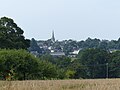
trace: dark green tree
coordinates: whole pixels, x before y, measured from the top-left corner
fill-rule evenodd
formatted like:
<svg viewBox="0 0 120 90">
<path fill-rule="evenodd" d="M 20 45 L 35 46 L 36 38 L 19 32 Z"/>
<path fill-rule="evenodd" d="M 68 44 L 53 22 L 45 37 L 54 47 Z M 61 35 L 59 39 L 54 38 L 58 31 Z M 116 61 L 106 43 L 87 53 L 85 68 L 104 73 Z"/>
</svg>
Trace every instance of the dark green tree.
<svg viewBox="0 0 120 90">
<path fill-rule="evenodd" d="M 47 61 L 43 61 L 35 57 L 28 52 L 24 50 L 9 50 L 3 49 L 5 50 L 0 50 L 0 79 L 5 80 L 9 80 L 7 79 L 12 80 L 10 79 L 15 80 L 26 80 L 41 79 L 45 79 L 58 78 L 58 74 L 56 66 L 51 63 Z"/>
<path fill-rule="evenodd" d="M 95 38 L 95 39 L 88 38 L 84 43 L 84 48 L 97 48 L 100 42 L 100 40 Z"/>
<path fill-rule="evenodd" d="M 112 78 L 116 78 L 120 77 L 120 51 L 116 51 L 116 52 L 111 53 L 111 58 L 108 63 L 109 69 L 109 77 Z"/>
<path fill-rule="evenodd" d="M 85 75 L 83 75 L 87 77 L 85 78 L 105 78 L 106 76 L 106 64 L 109 58 L 109 53 L 107 51 L 99 49 L 84 49 L 86 50 L 82 50 L 79 54 L 78 57 L 81 64 L 82 65 L 85 72 Z"/>
<path fill-rule="evenodd" d="M 105 50 L 108 50 L 108 45 L 109 41 L 107 40 L 102 40 L 99 45 L 98 48 Z"/>
<path fill-rule="evenodd" d="M 42 51 L 38 45 L 35 39 L 33 37 L 30 42 L 29 52 L 30 51 L 36 51 L 41 54 L 42 52 Z"/>
<path fill-rule="evenodd" d="M 23 35 L 24 31 L 19 27 L 17 25 L 11 18 L 4 17 L 0 18 L 0 48 L 5 48 L 9 49 L 7 48 L 11 49 L 15 48 L 13 49 L 27 49 L 28 48 L 30 44 L 30 40 L 26 39 L 25 38 Z"/>
<path fill-rule="evenodd" d="M 65 56 L 59 57 L 54 57 L 50 55 L 43 55 L 39 58 L 44 61 L 51 62 L 52 64 L 57 66 L 58 78 L 62 79 L 67 78 L 73 78 L 75 73 L 76 67 L 77 69 L 77 64 L 80 64 L 76 62 L 73 61 L 75 60 L 71 60 L 71 58 Z"/>
<path fill-rule="evenodd" d="M 5 78 L 9 76 L 12 77 L 12 79 L 17 79 L 22 80 L 27 79 L 31 79 L 30 76 L 34 74 L 37 69 L 38 65 L 38 60 L 33 56 L 24 50 L 7 50 L 3 49 L 5 50 L 0 50 L 0 63 L 1 61 L 0 65 L 1 69 L 0 67 L 0 73 L 1 71 L 0 75 L 2 79 L 7 79 Z"/>
</svg>

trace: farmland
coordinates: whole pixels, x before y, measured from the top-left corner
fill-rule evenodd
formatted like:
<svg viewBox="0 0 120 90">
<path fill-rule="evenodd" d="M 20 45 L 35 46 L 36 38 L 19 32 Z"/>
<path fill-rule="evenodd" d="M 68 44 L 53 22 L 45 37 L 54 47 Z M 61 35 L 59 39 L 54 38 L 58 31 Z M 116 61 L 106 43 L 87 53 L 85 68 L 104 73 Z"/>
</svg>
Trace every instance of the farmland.
<svg viewBox="0 0 120 90">
<path fill-rule="evenodd" d="M 76 79 L 78 80 L 36 80 L 20 81 L 0 81 L 0 90 L 120 90 L 120 79 L 80 79 L 82 80 Z"/>
</svg>

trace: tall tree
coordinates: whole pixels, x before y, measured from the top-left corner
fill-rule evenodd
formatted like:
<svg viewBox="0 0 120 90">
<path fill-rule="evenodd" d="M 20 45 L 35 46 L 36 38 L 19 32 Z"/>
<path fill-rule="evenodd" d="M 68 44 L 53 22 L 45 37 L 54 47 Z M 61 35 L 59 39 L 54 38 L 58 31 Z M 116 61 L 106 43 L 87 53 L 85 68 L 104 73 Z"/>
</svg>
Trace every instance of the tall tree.
<svg viewBox="0 0 120 90">
<path fill-rule="evenodd" d="M 38 53 L 42 53 L 42 51 L 38 45 L 35 39 L 33 37 L 30 42 L 29 52 L 30 51 L 37 51 Z"/>
<path fill-rule="evenodd" d="M 14 49 L 12 48 L 18 49 L 22 49 L 20 48 L 25 49 L 27 49 L 29 47 L 30 41 L 31 40 L 25 39 L 25 37 L 23 35 L 24 31 L 19 27 L 17 25 L 11 18 L 3 17 L 1 18 L 0 19 L 0 48 L 5 48 Z"/>
</svg>

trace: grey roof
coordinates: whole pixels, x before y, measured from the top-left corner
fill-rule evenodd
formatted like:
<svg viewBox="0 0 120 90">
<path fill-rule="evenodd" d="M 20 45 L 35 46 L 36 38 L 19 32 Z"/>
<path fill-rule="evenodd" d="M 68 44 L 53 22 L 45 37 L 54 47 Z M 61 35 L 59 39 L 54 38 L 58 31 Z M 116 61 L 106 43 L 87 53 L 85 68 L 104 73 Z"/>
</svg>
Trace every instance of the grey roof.
<svg viewBox="0 0 120 90">
<path fill-rule="evenodd" d="M 65 53 L 63 52 L 51 52 L 50 55 L 55 56 L 65 56 Z"/>
</svg>

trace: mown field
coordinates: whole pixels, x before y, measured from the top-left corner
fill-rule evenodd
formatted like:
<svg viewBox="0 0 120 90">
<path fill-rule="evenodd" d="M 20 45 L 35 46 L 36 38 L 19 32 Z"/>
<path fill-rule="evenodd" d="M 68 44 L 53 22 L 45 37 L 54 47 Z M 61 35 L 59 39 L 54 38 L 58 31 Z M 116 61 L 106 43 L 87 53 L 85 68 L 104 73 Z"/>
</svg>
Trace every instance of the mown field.
<svg viewBox="0 0 120 90">
<path fill-rule="evenodd" d="M 86 80 L 82 79 L 84 80 L 40 80 L 36 81 L 38 80 L 34 81 L 32 80 L 30 81 L 0 81 L 0 90 L 120 90 L 120 79 L 84 79 Z"/>
</svg>

